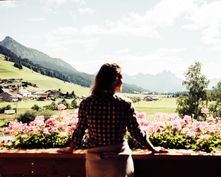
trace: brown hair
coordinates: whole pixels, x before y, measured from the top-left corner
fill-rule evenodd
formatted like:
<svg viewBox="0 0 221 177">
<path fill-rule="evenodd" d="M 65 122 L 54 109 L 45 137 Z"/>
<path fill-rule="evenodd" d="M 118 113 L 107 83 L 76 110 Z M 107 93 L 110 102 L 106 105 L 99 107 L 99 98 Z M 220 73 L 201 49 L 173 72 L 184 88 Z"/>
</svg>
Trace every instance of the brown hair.
<svg viewBox="0 0 221 177">
<path fill-rule="evenodd" d="M 102 93 L 106 91 L 112 91 L 114 92 L 115 87 L 121 84 L 121 80 L 122 76 L 121 72 L 121 68 L 118 64 L 114 63 L 113 64 L 107 63 L 105 64 L 103 64 L 100 69 L 96 76 L 96 77 L 91 90 L 92 94 L 93 94 L 97 95 Z"/>
</svg>

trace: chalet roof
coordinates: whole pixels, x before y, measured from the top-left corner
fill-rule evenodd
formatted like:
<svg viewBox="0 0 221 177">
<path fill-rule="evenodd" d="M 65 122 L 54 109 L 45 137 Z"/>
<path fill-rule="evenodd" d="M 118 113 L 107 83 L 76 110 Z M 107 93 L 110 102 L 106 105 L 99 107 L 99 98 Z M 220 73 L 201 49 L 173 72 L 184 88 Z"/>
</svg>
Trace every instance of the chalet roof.
<svg viewBox="0 0 221 177">
<path fill-rule="evenodd" d="M 4 92 L 2 88 L 0 88 L 0 93 L 3 93 Z"/>
</svg>

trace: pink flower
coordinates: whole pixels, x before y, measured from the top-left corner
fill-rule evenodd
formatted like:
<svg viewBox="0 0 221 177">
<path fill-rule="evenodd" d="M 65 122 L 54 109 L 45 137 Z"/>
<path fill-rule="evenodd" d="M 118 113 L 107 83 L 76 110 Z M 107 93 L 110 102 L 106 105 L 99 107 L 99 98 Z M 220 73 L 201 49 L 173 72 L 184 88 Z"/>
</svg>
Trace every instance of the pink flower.
<svg viewBox="0 0 221 177">
<path fill-rule="evenodd" d="M 198 133 L 192 130 L 188 127 L 186 127 L 182 129 L 182 133 L 189 137 L 195 137 L 197 134 Z"/>
<path fill-rule="evenodd" d="M 172 121 L 171 122 L 172 127 L 173 129 L 177 129 L 178 131 L 182 131 L 181 130 L 184 124 L 184 121 L 181 119 L 177 119 L 179 118 L 176 119 Z"/>
<path fill-rule="evenodd" d="M 207 122 L 213 124 L 211 123 L 216 123 L 216 119 L 212 117 L 210 117 L 206 118 L 206 120 Z"/>
<path fill-rule="evenodd" d="M 62 110 L 66 109 L 66 106 L 63 104 L 59 104 L 57 107 L 58 110 Z"/>
<path fill-rule="evenodd" d="M 149 122 L 146 127 L 145 131 L 150 135 L 154 134 L 155 133 L 160 133 L 162 128 L 162 124 L 158 122 Z"/>
<path fill-rule="evenodd" d="M 190 124 L 192 121 L 192 120 L 191 116 L 185 115 L 183 119 L 184 120 L 186 124 Z"/>
<path fill-rule="evenodd" d="M 49 129 L 48 128 L 44 128 L 43 131 L 44 134 L 49 134 Z"/>
<path fill-rule="evenodd" d="M 208 114 L 209 113 L 209 109 L 207 108 L 201 108 L 201 113 L 204 114 Z"/>
<path fill-rule="evenodd" d="M 202 140 L 208 140 L 210 137 L 210 135 L 206 134 L 204 135 L 199 136 L 199 139 Z"/>
<path fill-rule="evenodd" d="M 137 120 L 138 119 L 145 119 L 146 118 L 146 114 L 143 112 L 139 113 L 136 113 Z"/>
</svg>

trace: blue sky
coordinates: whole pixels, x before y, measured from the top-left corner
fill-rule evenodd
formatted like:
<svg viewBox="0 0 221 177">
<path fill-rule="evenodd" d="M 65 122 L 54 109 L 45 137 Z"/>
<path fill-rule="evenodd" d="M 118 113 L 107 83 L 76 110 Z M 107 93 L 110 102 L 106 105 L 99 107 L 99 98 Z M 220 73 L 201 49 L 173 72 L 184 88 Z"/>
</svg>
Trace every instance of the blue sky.
<svg viewBox="0 0 221 177">
<path fill-rule="evenodd" d="M 90 73 L 95 73 L 104 62 L 118 62 L 122 67 L 124 72 L 131 75 L 139 73 L 144 73 L 155 74 L 168 69 L 182 79 L 188 66 L 195 61 L 200 61 L 203 65 L 203 73 L 209 78 L 221 78 L 221 1 L 217 0 L 110 0 L 15 0 L 13 1 L 0 1 L 0 40 L 3 40 L 5 36 L 10 36 L 19 42 L 27 46 L 41 51 L 52 57 L 60 58 L 69 63 L 78 70 Z"/>
</svg>

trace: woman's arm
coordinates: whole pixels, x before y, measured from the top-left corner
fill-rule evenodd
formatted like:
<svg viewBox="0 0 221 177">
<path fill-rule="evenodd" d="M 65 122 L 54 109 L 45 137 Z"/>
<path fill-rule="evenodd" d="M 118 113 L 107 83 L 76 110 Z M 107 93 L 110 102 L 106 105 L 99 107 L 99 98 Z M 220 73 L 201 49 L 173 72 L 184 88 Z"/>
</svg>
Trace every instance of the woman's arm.
<svg viewBox="0 0 221 177">
<path fill-rule="evenodd" d="M 146 132 L 141 129 L 136 117 L 135 109 L 132 103 L 130 103 L 130 107 L 128 113 L 129 114 L 128 117 L 127 126 L 128 130 L 133 138 L 134 138 L 143 146 L 154 153 L 167 152 L 167 150 L 165 148 L 161 147 L 154 147 L 150 141 L 148 136 Z"/>
<path fill-rule="evenodd" d="M 72 153 L 77 147 L 78 146 L 80 145 L 83 137 L 85 133 L 85 131 L 87 128 L 87 122 L 86 113 L 85 115 L 86 109 L 85 111 L 86 107 L 84 101 L 82 101 L 80 105 L 78 113 L 78 117 L 79 119 L 75 129 L 72 135 L 71 140 L 70 146 L 68 147 L 63 148 L 58 150 L 58 152 L 65 153 Z"/>
</svg>

